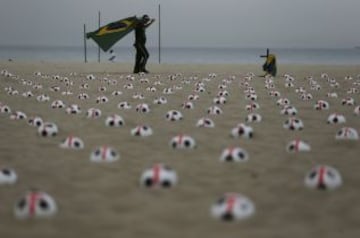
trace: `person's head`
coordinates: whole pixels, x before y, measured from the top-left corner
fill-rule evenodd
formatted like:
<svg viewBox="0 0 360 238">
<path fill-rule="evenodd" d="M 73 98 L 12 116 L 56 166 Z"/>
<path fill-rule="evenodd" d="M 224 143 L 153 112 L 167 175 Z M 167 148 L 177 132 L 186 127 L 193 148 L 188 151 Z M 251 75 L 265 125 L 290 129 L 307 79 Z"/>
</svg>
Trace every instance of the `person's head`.
<svg viewBox="0 0 360 238">
<path fill-rule="evenodd" d="M 146 14 L 142 16 L 142 20 L 145 24 L 146 23 L 150 20 L 150 17 Z"/>
</svg>

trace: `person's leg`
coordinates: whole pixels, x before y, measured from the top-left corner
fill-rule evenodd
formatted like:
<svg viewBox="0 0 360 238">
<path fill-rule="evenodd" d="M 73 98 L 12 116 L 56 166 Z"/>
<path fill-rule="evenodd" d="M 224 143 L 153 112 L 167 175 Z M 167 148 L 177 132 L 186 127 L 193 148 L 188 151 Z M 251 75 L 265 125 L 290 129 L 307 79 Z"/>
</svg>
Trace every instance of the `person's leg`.
<svg viewBox="0 0 360 238">
<path fill-rule="evenodd" d="M 143 57 L 142 55 L 142 51 L 140 47 L 138 45 L 134 45 L 136 49 L 136 51 L 135 64 L 133 73 L 139 73 L 140 71 L 141 62 Z"/>
<path fill-rule="evenodd" d="M 273 68 L 272 72 L 272 76 L 276 77 L 277 71 L 277 69 L 276 64 Z"/>
<path fill-rule="evenodd" d="M 142 54 L 143 57 L 140 65 L 140 69 L 138 69 L 142 72 L 148 73 L 148 71 L 146 69 L 146 65 L 149 57 L 149 53 L 145 46 L 146 45 L 140 45 L 141 50 Z"/>
</svg>

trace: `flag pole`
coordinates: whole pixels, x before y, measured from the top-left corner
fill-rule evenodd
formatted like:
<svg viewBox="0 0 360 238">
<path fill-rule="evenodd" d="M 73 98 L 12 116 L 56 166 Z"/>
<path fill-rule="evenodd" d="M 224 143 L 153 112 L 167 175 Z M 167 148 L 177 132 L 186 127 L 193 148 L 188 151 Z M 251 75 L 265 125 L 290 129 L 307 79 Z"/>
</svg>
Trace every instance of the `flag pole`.
<svg viewBox="0 0 360 238">
<path fill-rule="evenodd" d="M 98 13 L 98 26 L 100 30 L 100 26 L 101 22 L 100 24 L 101 18 L 101 14 L 99 10 Z M 98 61 L 100 64 L 100 48 L 98 45 Z"/>
<path fill-rule="evenodd" d="M 159 27 L 158 34 L 159 32 L 158 39 L 158 52 L 159 50 L 158 55 L 159 59 L 157 60 L 159 60 L 159 64 L 161 64 L 161 12 L 160 3 L 158 6 L 158 29 Z"/>
<path fill-rule="evenodd" d="M 86 27 L 85 23 L 83 27 L 84 31 L 84 62 L 87 63 L 87 53 L 86 38 Z"/>
</svg>

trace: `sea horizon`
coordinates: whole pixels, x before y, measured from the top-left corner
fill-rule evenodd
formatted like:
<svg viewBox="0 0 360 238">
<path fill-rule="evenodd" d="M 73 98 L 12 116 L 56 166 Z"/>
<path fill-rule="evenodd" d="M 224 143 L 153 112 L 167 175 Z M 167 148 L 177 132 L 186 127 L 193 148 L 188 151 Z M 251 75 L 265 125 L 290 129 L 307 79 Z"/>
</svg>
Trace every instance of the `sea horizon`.
<svg viewBox="0 0 360 238">
<path fill-rule="evenodd" d="M 273 47 L 269 46 L 228 46 L 224 45 L 216 46 L 198 46 L 194 45 L 190 46 L 181 45 L 175 46 L 168 45 L 164 46 L 161 46 L 161 48 L 183 48 L 216 49 L 264 49 L 265 52 L 267 48 L 274 49 L 328 49 L 332 50 L 343 49 L 360 49 L 360 42 L 359 45 L 349 46 L 341 46 L 337 47 L 331 46 L 306 46 L 308 47 L 300 46 L 289 46 L 281 47 L 277 46 Z M 0 48 L 7 48 L 5 47 L 14 48 L 18 47 L 23 48 L 32 48 L 30 47 L 37 48 L 75 48 L 84 47 L 84 45 L 64 45 L 56 44 L 58 45 L 37 44 L 0 44 Z M 87 48 L 98 48 L 98 46 L 91 43 L 87 43 Z M 113 48 L 133 48 L 133 46 L 128 46 L 120 45 Z M 148 48 L 158 48 L 158 45 L 147 45 Z"/>
<path fill-rule="evenodd" d="M 190 63 L 213 64 L 259 64 L 265 60 L 259 56 L 264 55 L 266 51 L 266 47 L 235 47 L 225 46 L 215 47 L 203 46 L 199 47 L 195 46 L 178 46 L 174 47 L 170 46 L 161 47 L 161 63 L 182 64 Z M 355 46 L 352 48 L 335 48 L 323 47 L 325 48 L 309 47 L 304 48 L 298 47 L 270 48 L 270 52 L 276 55 L 279 63 L 286 64 L 348 64 L 355 65 L 360 64 L 360 49 Z M 0 60 L 29 60 L 52 61 L 69 61 L 84 62 L 84 46 L 69 45 L 65 46 L 57 45 L 0 45 Z M 135 50 L 132 46 L 118 46 L 113 48 L 116 54 L 116 62 L 134 62 Z M 90 44 L 87 48 L 87 62 L 97 62 L 98 58 L 98 47 Z M 147 46 L 151 56 L 148 62 L 159 63 L 159 48 L 156 46 Z M 110 54 L 101 51 L 101 61 L 106 62 Z"/>
</svg>

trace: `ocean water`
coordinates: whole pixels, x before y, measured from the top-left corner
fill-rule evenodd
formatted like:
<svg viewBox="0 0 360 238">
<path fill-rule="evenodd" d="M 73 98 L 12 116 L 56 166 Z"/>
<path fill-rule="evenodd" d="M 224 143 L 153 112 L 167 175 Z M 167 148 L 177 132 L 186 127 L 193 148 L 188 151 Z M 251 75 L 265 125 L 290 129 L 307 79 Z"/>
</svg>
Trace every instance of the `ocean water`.
<svg viewBox="0 0 360 238">
<path fill-rule="evenodd" d="M 170 48 L 161 48 L 161 63 L 178 64 L 198 63 L 205 64 L 220 63 L 227 64 L 260 64 L 264 62 L 264 59 L 259 57 L 265 53 L 266 49 L 262 48 Z M 355 65 L 360 64 L 360 48 L 344 49 L 277 49 L 271 49 L 271 53 L 275 53 L 279 64 L 348 64 Z M 84 62 L 84 51 L 83 47 L 67 47 L 11 46 L 0 46 L 0 60 L 31 60 L 54 61 L 67 61 Z M 134 62 L 135 52 L 135 48 L 128 48 L 121 47 L 114 48 L 117 62 Z M 97 62 L 97 47 L 88 47 L 87 52 L 88 62 Z M 159 62 L 159 54 L 158 49 L 149 47 L 150 57 L 149 62 L 155 63 Z M 101 51 L 101 61 L 106 62 L 110 55 Z"/>
</svg>

